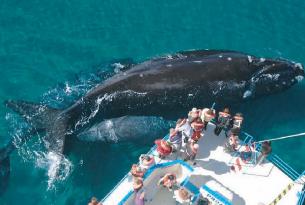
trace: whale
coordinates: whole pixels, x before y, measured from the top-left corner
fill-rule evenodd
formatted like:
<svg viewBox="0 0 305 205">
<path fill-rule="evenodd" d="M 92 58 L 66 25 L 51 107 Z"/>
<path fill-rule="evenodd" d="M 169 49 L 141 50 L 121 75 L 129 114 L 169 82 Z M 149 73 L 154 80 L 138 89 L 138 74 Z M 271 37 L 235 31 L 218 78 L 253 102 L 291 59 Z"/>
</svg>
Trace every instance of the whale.
<svg viewBox="0 0 305 205">
<path fill-rule="evenodd" d="M 22 100 L 7 100 L 5 103 L 7 107 L 20 114 L 36 131 L 45 133 L 46 148 L 52 152 L 61 154 L 64 150 L 66 137 L 79 134 L 90 126 L 106 119 L 115 118 L 127 115 L 148 116 L 159 116 L 168 119 L 175 119 L 192 107 L 201 107 L 205 105 L 210 105 L 214 102 L 220 105 L 243 102 L 286 90 L 301 81 L 304 76 L 304 70 L 302 64 L 284 59 L 263 58 L 235 51 L 219 50 L 192 50 L 179 52 L 175 54 L 151 59 L 134 65 L 129 69 L 115 75 L 97 85 L 73 104 L 65 109 L 56 109 L 43 104 L 30 102 Z M 0 169 L 10 170 L 6 168 L 9 164 L 7 155 L 0 163 Z"/>
<path fill-rule="evenodd" d="M 107 119 L 101 122 L 94 125 L 80 133 L 76 136 L 79 140 L 83 141 L 94 142 L 104 142 L 111 143 L 130 142 L 147 145 L 157 138 L 161 138 L 168 133 L 170 128 L 175 126 L 175 122 L 170 120 L 165 120 L 164 118 L 155 116 L 123 116 L 117 118 Z"/>
</svg>

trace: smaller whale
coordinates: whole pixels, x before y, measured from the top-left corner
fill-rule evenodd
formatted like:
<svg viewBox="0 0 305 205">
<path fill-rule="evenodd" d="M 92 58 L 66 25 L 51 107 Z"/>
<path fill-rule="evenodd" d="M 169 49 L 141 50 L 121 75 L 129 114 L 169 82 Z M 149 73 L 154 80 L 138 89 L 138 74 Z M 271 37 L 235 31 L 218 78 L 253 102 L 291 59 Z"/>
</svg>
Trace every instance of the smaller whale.
<svg viewBox="0 0 305 205">
<path fill-rule="evenodd" d="M 169 129 L 175 125 L 175 121 L 168 121 L 161 117 L 151 116 L 123 116 L 123 117 L 108 119 L 101 122 L 84 131 L 77 135 L 77 138 L 84 141 L 91 141 L 114 142 L 122 142 L 126 141 L 138 143 L 151 143 L 154 139 L 163 137 L 169 130 Z"/>
</svg>

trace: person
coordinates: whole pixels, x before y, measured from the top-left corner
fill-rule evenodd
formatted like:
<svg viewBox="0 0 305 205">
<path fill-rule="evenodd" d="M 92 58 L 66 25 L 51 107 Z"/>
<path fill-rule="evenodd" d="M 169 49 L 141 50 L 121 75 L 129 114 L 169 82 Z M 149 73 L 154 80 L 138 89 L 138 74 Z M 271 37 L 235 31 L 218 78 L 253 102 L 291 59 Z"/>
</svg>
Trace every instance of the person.
<svg viewBox="0 0 305 205">
<path fill-rule="evenodd" d="M 176 179 L 176 175 L 172 173 L 168 173 L 166 174 L 159 180 L 158 185 L 161 186 L 168 188 L 171 192 L 174 186 L 175 186 L 177 182 Z"/>
<path fill-rule="evenodd" d="M 180 204 L 189 203 L 190 201 L 190 199 L 191 197 L 187 190 L 184 188 L 180 188 L 174 192 L 174 197 L 178 203 L 179 202 Z"/>
<path fill-rule="evenodd" d="M 155 161 L 153 156 L 149 155 L 141 155 L 139 159 L 140 165 L 140 166 L 143 170 L 143 171 L 148 169 L 155 164 Z"/>
<path fill-rule="evenodd" d="M 197 142 L 190 142 L 186 145 L 185 156 L 184 161 L 191 160 L 189 161 L 194 161 L 198 152 L 199 148 L 199 146 Z M 196 165 L 196 162 L 193 162 L 193 165 Z"/>
<path fill-rule="evenodd" d="M 229 153 L 237 151 L 237 147 L 239 144 L 239 140 L 238 135 L 237 135 L 233 133 L 231 133 L 230 136 L 224 146 L 224 151 L 228 153 Z"/>
<path fill-rule="evenodd" d="M 155 141 L 155 143 L 157 147 L 157 151 L 159 155 L 160 158 L 162 159 L 171 154 L 172 152 L 172 148 L 168 141 L 161 139 L 159 139 Z"/>
<path fill-rule="evenodd" d="M 143 191 L 139 191 L 135 193 L 135 196 L 134 201 L 135 203 L 133 204 L 138 205 L 144 205 L 145 203 L 145 192 Z"/>
<path fill-rule="evenodd" d="M 143 178 L 142 177 L 144 176 L 144 172 L 141 168 L 141 167 L 136 164 L 133 164 L 130 173 L 131 171 L 132 176 L 137 177 Z"/>
<path fill-rule="evenodd" d="M 177 131 L 182 133 L 182 139 L 183 143 L 187 143 L 189 139 L 190 139 L 193 134 L 193 128 L 191 126 L 190 122 L 188 120 L 184 119 L 182 125 L 182 122 L 181 122 L 179 127 L 177 127 L 177 125 L 175 130 L 177 130 Z"/>
<path fill-rule="evenodd" d="M 217 136 L 221 133 L 222 129 L 226 129 L 229 126 L 230 120 L 231 115 L 230 114 L 229 108 L 226 107 L 222 112 L 219 112 L 219 114 L 216 125 L 214 132 Z"/>
<path fill-rule="evenodd" d="M 257 159 L 257 163 L 260 164 L 261 164 L 266 157 L 272 152 L 271 141 L 266 141 L 262 142 L 261 149 L 261 153 L 260 155 Z"/>
<path fill-rule="evenodd" d="M 176 123 L 176 125 L 175 129 L 171 128 L 170 130 L 169 141 L 173 149 L 173 152 L 179 151 L 181 147 L 182 143 L 182 132 L 180 128 L 186 123 L 186 119 L 178 119 Z"/>
<path fill-rule="evenodd" d="M 243 122 L 243 117 L 242 113 L 236 113 L 232 120 L 233 122 L 232 128 L 238 128 L 240 129 Z"/>
<path fill-rule="evenodd" d="M 204 124 L 204 128 L 206 131 L 208 123 L 215 118 L 215 111 L 211 109 L 207 108 L 204 108 L 201 113 L 201 119 Z"/>
<path fill-rule="evenodd" d="M 99 203 L 96 197 L 92 197 L 90 203 L 89 201 L 88 205 L 102 205 L 102 204 L 100 201 Z"/>
<path fill-rule="evenodd" d="M 180 132 L 173 128 L 170 129 L 169 141 L 173 149 L 173 152 L 179 151 L 181 147 L 182 141 L 182 132 Z"/>
<path fill-rule="evenodd" d="M 188 121 L 191 123 L 195 120 L 200 117 L 201 113 L 201 110 L 196 108 L 192 108 L 192 109 L 188 114 Z"/>
<path fill-rule="evenodd" d="M 133 188 L 135 192 L 138 192 L 143 186 L 143 179 L 141 178 L 134 178 L 133 183 Z"/>
<path fill-rule="evenodd" d="M 203 130 L 204 125 L 201 119 L 199 118 L 198 118 L 191 123 L 191 127 L 193 128 L 193 132 L 192 137 L 191 137 L 193 141 L 197 142 L 201 137 L 202 133 L 202 128 Z"/>
<path fill-rule="evenodd" d="M 200 198 L 199 199 L 196 204 L 197 205 L 212 205 L 212 201 L 211 203 L 208 198 L 202 198 L 204 197 Z"/>
</svg>

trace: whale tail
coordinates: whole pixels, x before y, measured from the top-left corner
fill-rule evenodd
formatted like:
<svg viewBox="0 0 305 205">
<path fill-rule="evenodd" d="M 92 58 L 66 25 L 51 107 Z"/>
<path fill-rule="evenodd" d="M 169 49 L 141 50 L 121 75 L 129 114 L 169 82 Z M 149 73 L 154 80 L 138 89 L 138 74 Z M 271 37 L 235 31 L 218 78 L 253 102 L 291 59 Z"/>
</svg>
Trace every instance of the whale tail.
<svg viewBox="0 0 305 205">
<path fill-rule="evenodd" d="M 62 111 L 61 110 L 48 107 L 45 105 L 22 101 L 9 100 L 5 102 L 6 106 L 22 116 L 31 126 L 29 133 L 25 134 L 21 143 L 21 144 L 28 140 L 34 133 L 45 131 L 46 133 L 45 141 L 47 142 L 46 145 L 48 150 L 58 153 L 63 153 L 64 149 L 64 145 L 66 132 L 67 119 L 66 115 L 61 115 Z M 9 155 L 16 147 L 12 141 L 0 150 L 0 194 L 5 191 L 7 186 L 10 173 L 10 162 Z"/>
<path fill-rule="evenodd" d="M 30 102 L 18 100 L 9 100 L 5 102 L 6 106 L 10 108 L 14 111 L 20 114 L 37 132 L 45 131 L 46 135 L 45 139 L 48 143 L 47 144 L 47 149 L 60 153 L 63 153 L 64 149 L 64 145 L 65 137 L 67 129 L 67 121 L 68 119 L 67 114 L 62 114 L 62 110 L 51 108 L 45 105 L 32 103 Z"/>
</svg>

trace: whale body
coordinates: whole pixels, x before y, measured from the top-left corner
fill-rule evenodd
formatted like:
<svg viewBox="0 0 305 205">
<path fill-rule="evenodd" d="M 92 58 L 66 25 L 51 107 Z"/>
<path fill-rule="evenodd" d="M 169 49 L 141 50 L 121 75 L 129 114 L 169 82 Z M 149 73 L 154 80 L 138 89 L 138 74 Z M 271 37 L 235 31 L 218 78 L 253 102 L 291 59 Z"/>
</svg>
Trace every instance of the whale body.
<svg viewBox="0 0 305 205">
<path fill-rule="evenodd" d="M 126 115 L 141 115 L 166 117 L 170 116 L 176 118 L 175 114 L 178 110 L 185 113 L 190 107 L 201 107 L 205 105 L 210 105 L 214 102 L 220 104 L 238 102 L 285 90 L 298 82 L 305 75 L 301 64 L 279 59 L 264 59 L 233 51 L 200 50 L 180 52 L 174 55 L 154 59 L 143 62 L 122 73 L 115 75 L 92 89 L 84 96 L 65 110 L 57 110 L 44 105 L 21 101 L 14 101 L 10 100 L 6 102 L 7 106 L 19 113 L 38 131 L 45 131 L 49 149 L 58 152 L 63 152 L 65 136 L 78 133 L 95 123 L 104 119 L 120 117 Z"/>
<path fill-rule="evenodd" d="M 304 78 L 304 71 L 301 64 L 281 59 L 270 59 L 260 58 L 235 51 L 213 50 L 196 50 L 192 51 L 185 51 L 163 57 L 153 59 L 140 63 L 121 73 L 117 74 L 91 89 L 88 93 L 65 110 L 59 110 L 40 104 L 17 100 L 7 100 L 6 105 L 21 115 L 39 132 L 46 132 L 47 149 L 56 153 L 63 153 L 66 136 L 77 135 L 92 125 L 105 119 L 121 117 L 127 115 L 135 115 L 160 116 L 166 118 L 175 118 L 179 117 L 177 110 L 184 113 L 192 107 L 200 107 L 210 105 L 214 102 L 218 104 L 228 104 L 248 100 L 286 90 Z M 1 158 L 7 160 L 8 156 Z M 5 165 L 10 164 L 6 160 Z"/>
</svg>

